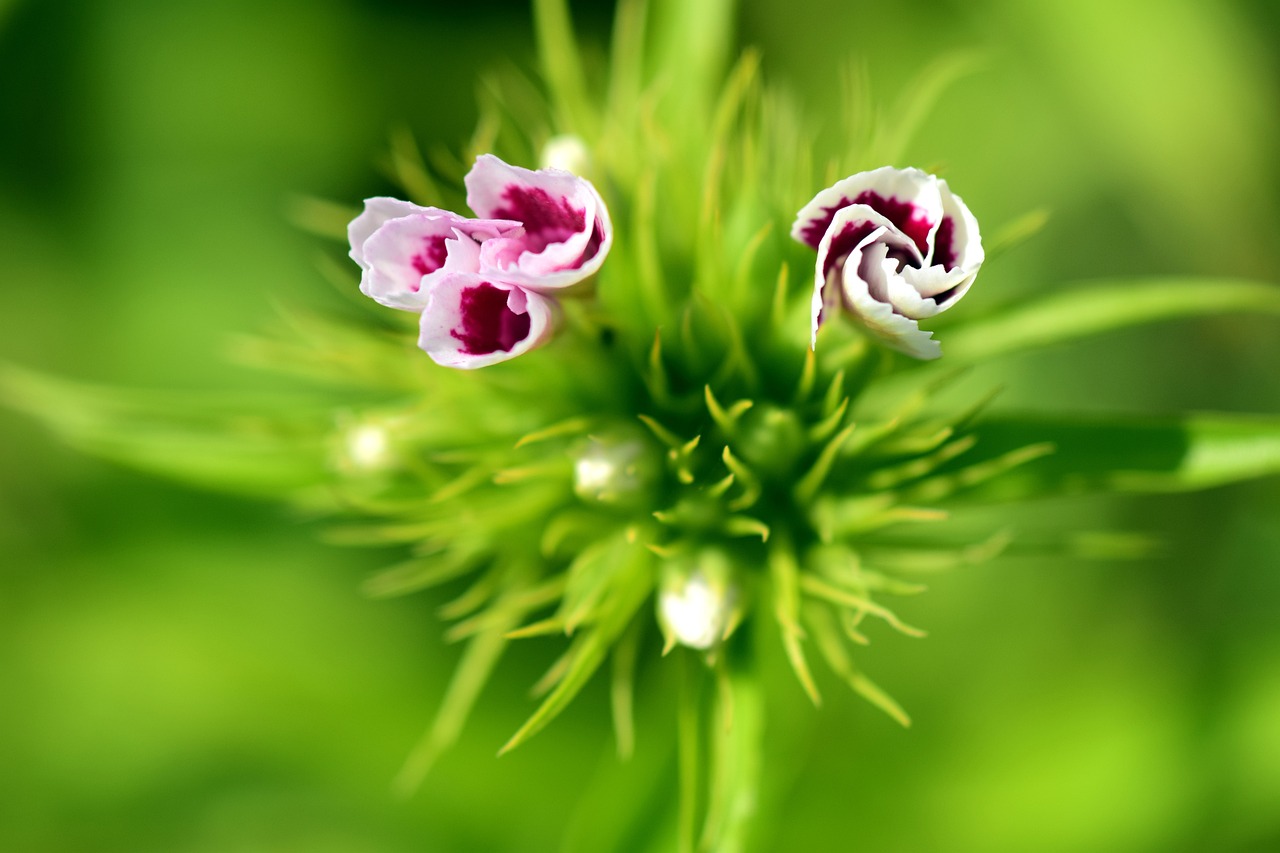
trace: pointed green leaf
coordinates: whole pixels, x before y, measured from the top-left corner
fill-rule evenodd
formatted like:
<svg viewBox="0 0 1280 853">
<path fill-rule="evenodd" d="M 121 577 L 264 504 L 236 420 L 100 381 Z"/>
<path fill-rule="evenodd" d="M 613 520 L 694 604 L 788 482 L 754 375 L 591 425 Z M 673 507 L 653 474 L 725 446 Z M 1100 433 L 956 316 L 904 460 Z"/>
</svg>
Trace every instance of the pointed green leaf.
<svg viewBox="0 0 1280 853">
<path fill-rule="evenodd" d="M 1055 452 L 996 477 L 969 493 L 980 499 L 1010 500 L 1095 490 L 1152 492 L 1195 490 L 1280 473 L 1280 417 L 1224 414 L 1193 414 L 1166 418 L 1028 415 L 1007 414 L 989 417 L 973 428 L 979 442 L 966 458 L 991 460 L 1034 441 L 1052 443 Z"/>
<path fill-rule="evenodd" d="M 1162 278 L 1154 279 L 1120 279 L 1091 282 L 1087 287 L 1056 287 L 1048 295 L 1026 301 L 986 319 L 976 320 L 943 332 L 941 336 L 946 366 L 984 361 L 993 357 L 1077 339 L 1121 328 L 1177 318 L 1238 313 L 1260 313 L 1280 317 L 1280 285 L 1231 279 Z"/>
</svg>

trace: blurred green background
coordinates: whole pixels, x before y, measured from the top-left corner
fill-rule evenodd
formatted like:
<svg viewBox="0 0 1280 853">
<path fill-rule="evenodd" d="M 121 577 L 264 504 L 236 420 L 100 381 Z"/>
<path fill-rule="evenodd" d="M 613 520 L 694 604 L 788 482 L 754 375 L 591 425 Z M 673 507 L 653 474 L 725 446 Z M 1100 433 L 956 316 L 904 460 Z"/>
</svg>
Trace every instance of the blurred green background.
<svg viewBox="0 0 1280 853">
<path fill-rule="evenodd" d="M 613 759 L 604 691 L 594 684 L 558 723 L 509 757 L 492 756 L 532 708 L 526 689 L 557 648 L 553 641 L 527 641 L 500 668 L 463 738 L 409 803 L 391 797 L 390 781 L 432 713 L 458 651 L 441 643 L 432 597 L 370 602 L 358 582 L 396 554 L 333 549 L 317 542 L 319 527 L 274 506 L 200 494 L 74 455 L 24 418 L 0 412 L 0 851 L 591 851 L 600 825 L 623 837 L 661 815 L 674 777 L 664 669 L 652 668 L 641 682 L 639 756 L 626 768 Z M 400 0 L 238 0 L 167 5 L 149 0 L 0 0 L 0 358 L 64 375 L 138 387 L 202 389 L 275 386 L 223 358 L 229 337 L 268 326 L 278 301 L 338 304 L 313 262 L 331 247 L 298 231 L 285 215 L 295 193 L 350 202 L 390 190 L 374 166 L 392 126 L 403 122 L 428 144 L 459 145 L 471 130 L 477 74 L 496 67 L 533 65 L 529 14 L 523 3 L 441 4 Z M 1160 557 L 1132 562 L 1007 558 L 941 576 L 899 612 L 931 631 L 925 642 L 876 633 L 863 665 L 913 713 L 909 732 L 829 683 L 820 713 L 785 679 L 771 701 L 763 850 L 1264 851 L 1280 849 L 1280 482 L 1271 480 L 1189 496 L 1075 499 L 994 512 L 1018 530 L 1141 529 L 1164 539 Z M 1054 213 L 1041 236 L 990 266 L 962 310 L 976 310 L 1082 278 L 1144 273 L 1230 274 L 1280 281 L 1280 5 L 1263 0 L 943 0 L 853 4 L 839 0 L 746 1 L 739 36 L 764 50 L 766 73 L 795 89 L 813 115 L 833 114 L 840 64 L 858 56 L 888 102 L 927 62 L 951 50 L 975 51 L 983 62 L 945 97 L 911 147 L 910 164 L 942 169 L 989 230 L 1039 206 Z M 1000 405 L 1068 411 L 1280 411 L 1280 330 L 1272 319 L 1172 323 L 1027 356 L 983 373 L 1006 386 Z M 583 30 L 601 44 L 610 10 L 580 3 Z"/>
</svg>

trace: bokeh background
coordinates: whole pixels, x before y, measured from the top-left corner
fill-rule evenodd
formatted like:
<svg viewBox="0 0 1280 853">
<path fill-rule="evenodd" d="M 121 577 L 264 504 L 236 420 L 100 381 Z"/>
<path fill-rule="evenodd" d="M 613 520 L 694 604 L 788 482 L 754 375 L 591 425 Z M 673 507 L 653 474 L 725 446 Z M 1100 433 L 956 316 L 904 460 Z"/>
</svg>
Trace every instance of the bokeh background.
<svg viewBox="0 0 1280 853">
<path fill-rule="evenodd" d="M 647 822 L 662 821 L 674 778 L 664 672 L 654 668 L 641 682 L 639 755 L 625 768 L 614 760 L 604 692 L 595 684 L 559 722 L 511 756 L 493 754 L 532 708 L 526 691 L 556 646 L 531 640 L 504 662 L 461 741 L 408 803 L 393 798 L 389 783 L 433 711 L 458 650 L 442 643 L 431 596 L 372 602 L 357 591 L 360 579 L 397 556 L 321 545 L 320 527 L 274 506 L 195 492 L 76 455 L 22 416 L 0 413 L 0 851 L 593 851 L 612 834 L 624 850 Z M 0 358 L 66 376 L 143 388 L 272 389 L 274 381 L 225 359 L 228 339 L 272 324 L 277 303 L 338 304 L 314 261 L 342 250 L 303 233 L 287 217 L 297 193 L 354 203 L 390 188 L 375 166 L 392 126 L 407 125 L 426 143 L 459 146 L 472 128 L 477 75 L 492 68 L 533 66 L 530 16 L 523 3 L 449 4 L 403 0 L 231 0 L 169 4 L 145 0 L 0 0 Z M 1140 530 L 1164 541 L 1158 555 L 1129 561 L 1014 556 L 931 578 L 931 592 L 899 609 L 932 635 L 922 642 L 878 633 L 862 664 L 913 713 L 909 732 L 830 683 L 819 713 L 786 681 L 772 697 L 762 850 L 1265 851 L 1280 849 L 1280 483 L 1273 479 L 1199 494 L 1136 499 L 1088 498 L 997 510 L 1016 530 Z M 1135 274 L 1230 274 L 1280 282 L 1280 6 L 1265 0 L 913 0 L 890 3 L 746 0 L 739 23 L 741 43 L 761 46 L 770 79 L 791 86 L 814 115 L 833 114 L 840 66 L 856 56 L 886 103 L 931 59 L 957 49 L 978 55 L 978 68 L 947 93 L 910 148 L 910 163 L 942 169 L 988 228 L 1044 206 L 1054 215 L 1042 235 L 989 266 L 967 304 L 1004 302 L 1083 278 Z M 1273 319 L 1235 318 L 1159 325 L 1023 357 L 987 371 L 1006 388 L 1000 405 L 1071 411 L 1280 411 L 1280 328 Z M 577 7 L 586 38 L 601 45 L 611 14 L 605 3 Z"/>
</svg>

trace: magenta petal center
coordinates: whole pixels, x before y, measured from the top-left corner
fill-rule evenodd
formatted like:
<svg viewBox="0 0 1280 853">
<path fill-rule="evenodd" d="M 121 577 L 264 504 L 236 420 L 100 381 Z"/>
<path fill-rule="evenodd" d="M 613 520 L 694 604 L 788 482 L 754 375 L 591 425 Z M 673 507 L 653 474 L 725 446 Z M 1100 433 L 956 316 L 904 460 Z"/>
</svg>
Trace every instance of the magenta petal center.
<svg viewBox="0 0 1280 853">
<path fill-rule="evenodd" d="M 943 218 L 936 233 L 935 240 L 934 254 L 932 260 L 932 265 L 942 265 L 948 272 L 956 266 L 956 255 L 954 243 L 955 220 L 949 216 Z"/>
<path fill-rule="evenodd" d="M 451 336 L 461 342 L 463 352 L 472 355 L 486 355 L 500 350 L 506 352 L 528 336 L 532 324 L 529 313 L 517 314 L 507 307 L 509 293 L 487 282 L 482 282 L 476 286 L 463 289 L 460 295 L 461 326 L 450 331 Z"/>
<path fill-rule="evenodd" d="M 923 257 L 927 257 L 929 248 L 929 232 L 934 224 L 928 217 L 926 212 L 913 203 L 893 198 L 886 198 L 871 190 L 863 191 L 854 201 L 855 204 L 866 204 L 886 218 L 914 242 Z"/>
<path fill-rule="evenodd" d="M 555 198 L 544 189 L 513 184 L 506 187 L 502 195 L 508 205 L 492 212 L 494 218 L 516 220 L 522 222 L 525 232 L 523 242 L 527 251 L 538 253 L 552 243 L 562 242 L 585 229 L 585 210 L 575 208 L 566 197 Z"/>
<path fill-rule="evenodd" d="M 424 238 L 421 251 L 413 256 L 411 263 L 415 270 L 422 275 L 426 275 L 439 269 L 444 266 L 447 257 L 446 236 L 442 235 L 431 235 Z"/>
</svg>

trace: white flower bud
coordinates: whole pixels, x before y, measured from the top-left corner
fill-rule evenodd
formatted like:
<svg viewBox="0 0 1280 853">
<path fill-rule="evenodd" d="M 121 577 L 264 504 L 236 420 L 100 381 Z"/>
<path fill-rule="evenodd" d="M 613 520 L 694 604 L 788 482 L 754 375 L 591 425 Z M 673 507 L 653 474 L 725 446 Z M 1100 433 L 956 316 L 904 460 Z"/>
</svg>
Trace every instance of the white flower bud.
<svg viewBox="0 0 1280 853">
<path fill-rule="evenodd" d="M 552 136 L 545 144 L 540 155 L 540 167 L 546 169 L 558 169 L 580 175 L 588 173 L 590 169 L 590 152 L 582 139 L 574 134 Z"/>
<path fill-rule="evenodd" d="M 585 501 L 612 504 L 628 505 L 645 497 L 657 476 L 659 464 L 655 461 L 651 443 L 642 435 L 629 431 L 590 438 L 578 453 L 574 463 L 574 488 L 577 495 Z"/>
<path fill-rule="evenodd" d="M 706 551 L 699 555 L 691 571 L 688 566 L 672 565 L 666 571 L 658 598 L 658 620 L 670 643 L 674 642 L 695 649 L 709 649 L 723 639 L 737 602 L 737 589 L 731 582 L 731 568 L 727 558 L 719 551 Z"/>
</svg>

